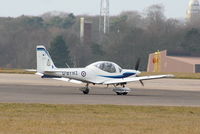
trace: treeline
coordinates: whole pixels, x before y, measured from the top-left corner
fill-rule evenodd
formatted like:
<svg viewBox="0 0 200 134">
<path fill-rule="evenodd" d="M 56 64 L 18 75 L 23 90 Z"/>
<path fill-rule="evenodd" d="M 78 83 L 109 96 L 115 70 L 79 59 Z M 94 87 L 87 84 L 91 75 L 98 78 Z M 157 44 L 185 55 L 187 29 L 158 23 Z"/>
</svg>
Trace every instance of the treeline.
<svg viewBox="0 0 200 134">
<path fill-rule="evenodd" d="M 166 18 L 164 14 L 164 7 L 160 5 L 153 5 L 149 7 L 142 13 L 134 11 L 124 12 L 117 16 L 111 16 L 110 21 L 110 32 L 102 37 L 98 31 L 99 25 L 98 20 L 99 16 L 76 16 L 72 14 L 62 13 L 47 13 L 41 16 L 36 17 L 24 16 L 13 18 L 0 18 L 0 68 L 36 68 L 36 56 L 35 51 L 36 45 L 44 45 L 51 50 L 50 46 L 57 36 L 62 36 L 68 49 L 70 60 L 70 64 L 75 67 L 82 67 L 92 62 L 100 60 L 108 60 L 113 61 L 126 68 L 133 68 L 137 58 L 141 58 L 141 70 L 145 70 L 146 68 L 148 58 L 148 54 L 156 51 L 166 49 L 179 55 L 186 54 L 196 56 L 200 56 L 200 19 L 184 23 L 182 21 L 171 18 Z M 79 36 L 79 29 L 80 17 L 84 17 L 88 20 L 92 22 L 92 41 L 87 44 L 81 44 Z M 64 62 L 62 66 L 66 66 Z"/>
</svg>

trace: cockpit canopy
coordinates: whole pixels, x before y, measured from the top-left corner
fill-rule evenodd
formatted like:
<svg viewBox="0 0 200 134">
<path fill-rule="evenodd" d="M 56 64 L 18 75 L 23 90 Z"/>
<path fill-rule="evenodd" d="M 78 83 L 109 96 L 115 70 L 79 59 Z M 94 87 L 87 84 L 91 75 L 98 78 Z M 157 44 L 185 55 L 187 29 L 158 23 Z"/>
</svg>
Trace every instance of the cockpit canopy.
<svg viewBox="0 0 200 134">
<path fill-rule="evenodd" d="M 122 71 L 121 67 L 120 67 L 116 64 L 112 62 L 104 61 L 100 62 L 97 62 L 93 64 L 92 65 L 101 70 L 109 73 L 117 73 Z"/>
</svg>

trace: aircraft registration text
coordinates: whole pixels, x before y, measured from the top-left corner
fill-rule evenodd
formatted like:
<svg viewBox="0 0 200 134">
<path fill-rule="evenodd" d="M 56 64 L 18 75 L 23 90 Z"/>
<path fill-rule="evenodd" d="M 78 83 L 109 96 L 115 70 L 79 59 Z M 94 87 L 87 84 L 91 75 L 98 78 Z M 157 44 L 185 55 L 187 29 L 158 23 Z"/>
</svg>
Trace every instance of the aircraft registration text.
<svg viewBox="0 0 200 134">
<path fill-rule="evenodd" d="M 78 71 L 74 71 L 72 72 L 62 72 L 62 75 L 65 76 L 77 76 L 78 75 Z"/>
</svg>

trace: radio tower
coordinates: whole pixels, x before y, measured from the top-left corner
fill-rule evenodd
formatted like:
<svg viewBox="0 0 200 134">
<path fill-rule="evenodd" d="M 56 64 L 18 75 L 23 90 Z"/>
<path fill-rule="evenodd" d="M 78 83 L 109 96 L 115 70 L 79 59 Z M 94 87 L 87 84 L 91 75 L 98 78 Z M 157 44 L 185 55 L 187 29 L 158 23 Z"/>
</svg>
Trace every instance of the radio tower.
<svg viewBox="0 0 200 134">
<path fill-rule="evenodd" d="M 101 0 L 100 8 L 100 12 L 99 25 L 99 31 L 101 35 L 101 33 L 105 34 L 109 32 L 109 0 Z"/>
<path fill-rule="evenodd" d="M 189 5 L 187 12 L 187 17 L 186 18 L 191 21 L 192 20 L 198 20 L 200 17 L 200 5 L 199 0 L 190 0 Z"/>
</svg>

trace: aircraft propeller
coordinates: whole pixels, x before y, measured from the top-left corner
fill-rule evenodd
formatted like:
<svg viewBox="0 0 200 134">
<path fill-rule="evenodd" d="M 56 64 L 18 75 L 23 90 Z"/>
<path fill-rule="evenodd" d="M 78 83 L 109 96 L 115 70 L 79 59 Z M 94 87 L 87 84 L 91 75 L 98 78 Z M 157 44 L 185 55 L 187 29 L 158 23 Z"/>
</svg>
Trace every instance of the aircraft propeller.
<svg viewBox="0 0 200 134">
<path fill-rule="evenodd" d="M 135 69 L 137 71 L 139 71 L 140 62 L 140 58 L 138 58 L 136 62 Z M 140 82 L 143 87 L 144 85 L 144 84 L 142 80 L 138 81 Z"/>
<path fill-rule="evenodd" d="M 141 85 L 144 86 L 144 84 L 142 80 L 140 80 Z"/>
<path fill-rule="evenodd" d="M 140 64 L 140 58 L 138 58 L 136 62 L 135 69 L 136 70 L 138 71 Z"/>
</svg>

